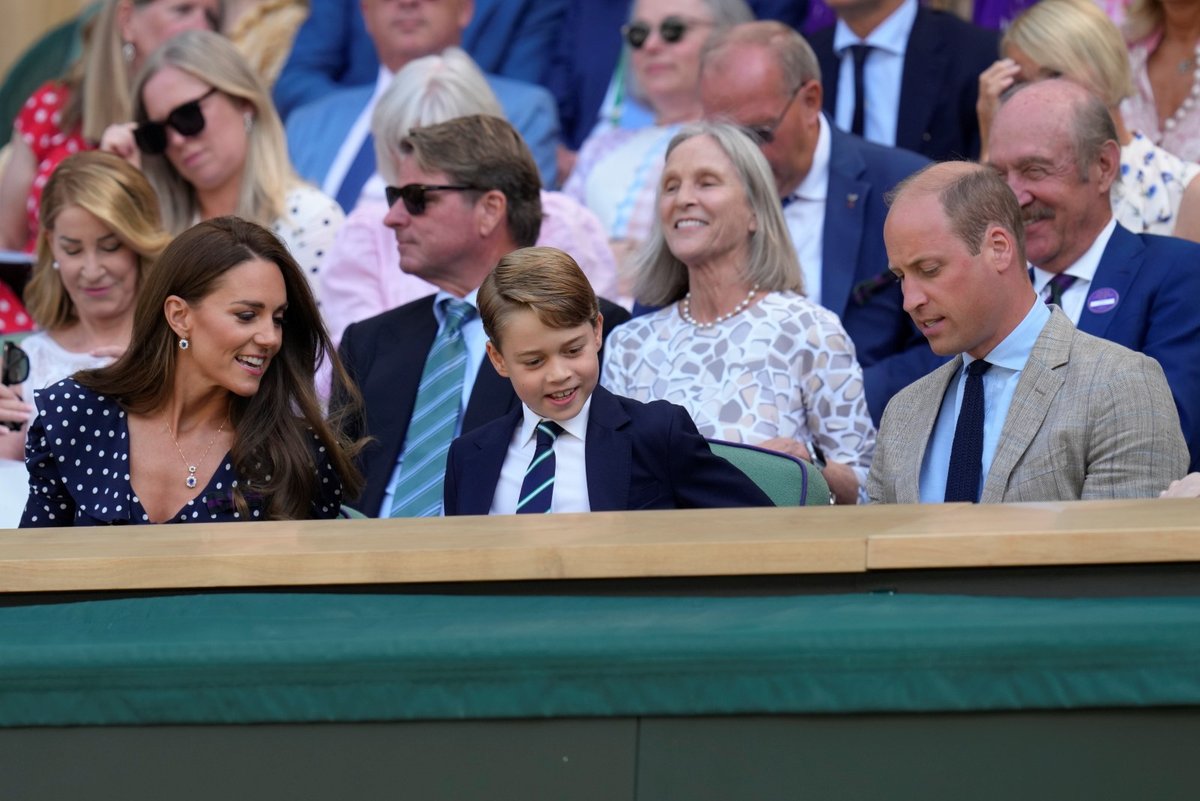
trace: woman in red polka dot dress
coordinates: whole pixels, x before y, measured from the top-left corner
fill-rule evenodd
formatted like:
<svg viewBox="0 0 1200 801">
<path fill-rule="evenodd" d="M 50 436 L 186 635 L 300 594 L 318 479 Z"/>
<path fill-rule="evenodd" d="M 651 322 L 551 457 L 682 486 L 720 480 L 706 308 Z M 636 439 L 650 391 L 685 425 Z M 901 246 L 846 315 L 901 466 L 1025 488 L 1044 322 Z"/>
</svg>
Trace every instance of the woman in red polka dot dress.
<svg viewBox="0 0 1200 801">
<path fill-rule="evenodd" d="M 8 164 L 0 181 L 0 249 L 32 251 L 38 232 L 37 210 L 42 189 L 57 164 L 73 152 L 94 148 L 107 126 L 131 118 L 130 85 L 145 56 L 182 31 L 194 29 L 216 30 L 219 22 L 220 0 L 106 0 L 85 33 L 82 56 L 64 78 L 43 84 L 27 101 L 15 121 Z"/>
</svg>

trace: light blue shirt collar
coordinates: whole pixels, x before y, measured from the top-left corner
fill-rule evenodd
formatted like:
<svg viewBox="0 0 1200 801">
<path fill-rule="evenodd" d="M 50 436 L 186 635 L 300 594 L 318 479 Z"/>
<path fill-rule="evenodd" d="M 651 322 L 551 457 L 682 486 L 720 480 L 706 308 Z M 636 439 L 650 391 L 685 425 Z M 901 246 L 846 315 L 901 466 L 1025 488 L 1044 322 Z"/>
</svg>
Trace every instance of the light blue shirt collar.
<svg viewBox="0 0 1200 801">
<path fill-rule="evenodd" d="M 836 24 L 834 38 L 834 49 L 840 58 L 848 47 L 855 44 L 864 43 L 897 56 L 905 56 L 908 41 L 918 12 L 918 0 L 905 0 L 900 7 L 869 33 L 865 40 L 853 33 L 843 20 L 839 18 Z"/>
<path fill-rule="evenodd" d="M 1031 295 L 1032 306 L 1018 326 L 984 358 L 995 367 L 1001 367 L 1018 372 L 1024 369 L 1038 337 L 1050 317 L 1050 310 L 1039 298 Z M 963 353 L 964 368 L 975 360 L 971 355 Z"/>
</svg>

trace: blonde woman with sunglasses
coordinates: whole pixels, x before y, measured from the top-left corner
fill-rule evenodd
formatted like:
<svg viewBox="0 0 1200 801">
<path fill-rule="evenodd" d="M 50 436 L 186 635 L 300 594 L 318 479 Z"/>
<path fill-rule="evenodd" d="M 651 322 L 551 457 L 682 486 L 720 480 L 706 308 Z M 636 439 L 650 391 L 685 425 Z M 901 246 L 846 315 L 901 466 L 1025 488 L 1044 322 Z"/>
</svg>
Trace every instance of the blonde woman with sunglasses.
<svg viewBox="0 0 1200 801">
<path fill-rule="evenodd" d="M 629 306 L 632 301 L 632 256 L 649 235 L 654 217 L 655 193 L 667 144 L 683 124 L 699 120 L 702 113 L 699 90 L 700 53 L 712 33 L 755 18 L 745 0 L 636 0 L 629 22 L 621 29 L 631 70 L 629 88 L 654 115 L 654 125 L 640 129 L 619 128 L 603 120 L 581 146 L 573 171 L 562 190 L 596 213 L 605 229 L 618 264 L 619 291 L 615 300 Z"/>
<path fill-rule="evenodd" d="M 267 227 L 284 242 L 314 288 L 320 264 L 345 216 L 334 200 L 298 178 L 289 162 L 282 125 L 260 78 L 228 40 L 208 32 L 188 32 L 171 41 L 148 59 L 134 84 L 134 123 L 108 128 L 100 145 L 140 166 L 158 193 L 165 226 L 174 235 L 203 220 L 232 214 Z"/>
</svg>

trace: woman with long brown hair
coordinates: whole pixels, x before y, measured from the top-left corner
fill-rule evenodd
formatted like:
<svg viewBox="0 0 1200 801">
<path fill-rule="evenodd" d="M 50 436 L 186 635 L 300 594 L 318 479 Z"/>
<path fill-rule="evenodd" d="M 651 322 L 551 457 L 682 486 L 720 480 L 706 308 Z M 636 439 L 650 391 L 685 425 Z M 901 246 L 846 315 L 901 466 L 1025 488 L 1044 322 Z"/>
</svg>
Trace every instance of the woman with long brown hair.
<svg viewBox="0 0 1200 801">
<path fill-rule="evenodd" d="M 306 280 L 287 248 L 265 228 L 233 216 L 204 221 L 180 235 L 164 252 L 138 297 L 130 349 L 111 366 L 84 372 L 36 394 L 41 413 L 29 430 L 27 453 L 31 490 L 21 526 L 271 519 L 331 518 L 338 514 L 343 490 L 356 493 L 361 479 L 352 462 L 353 448 L 324 417 L 312 383 L 317 361 L 329 359 L 340 398 L 355 397 L 326 332 Z"/>
</svg>

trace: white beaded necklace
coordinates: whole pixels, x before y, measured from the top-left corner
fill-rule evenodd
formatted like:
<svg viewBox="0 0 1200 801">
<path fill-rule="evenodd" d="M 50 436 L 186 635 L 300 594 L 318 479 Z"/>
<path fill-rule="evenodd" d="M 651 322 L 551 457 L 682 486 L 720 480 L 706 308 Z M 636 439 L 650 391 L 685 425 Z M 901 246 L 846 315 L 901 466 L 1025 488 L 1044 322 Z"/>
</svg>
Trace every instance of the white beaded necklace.
<svg viewBox="0 0 1200 801">
<path fill-rule="evenodd" d="M 690 312 L 690 291 L 685 294 L 680 307 L 680 315 L 685 321 L 699 329 L 709 329 L 737 315 L 750 305 L 760 288 L 760 284 L 755 284 L 744 299 L 737 304 L 730 312 L 718 316 L 710 322 L 702 323 L 696 320 Z"/>
<path fill-rule="evenodd" d="M 1172 131 L 1189 113 L 1200 97 L 1200 42 L 1198 42 L 1192 58 L 1180 63 L 1180 72 L 1183 73 L 1189 67 L 1193 68 L 1192 72 L 1193 76 L 1191 88 L 1189 93 L 1170 117 L 1165 120 L 1163 126 L 1164 131 Z"/>
</svg>

